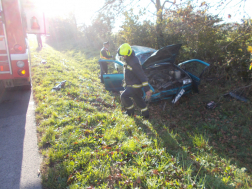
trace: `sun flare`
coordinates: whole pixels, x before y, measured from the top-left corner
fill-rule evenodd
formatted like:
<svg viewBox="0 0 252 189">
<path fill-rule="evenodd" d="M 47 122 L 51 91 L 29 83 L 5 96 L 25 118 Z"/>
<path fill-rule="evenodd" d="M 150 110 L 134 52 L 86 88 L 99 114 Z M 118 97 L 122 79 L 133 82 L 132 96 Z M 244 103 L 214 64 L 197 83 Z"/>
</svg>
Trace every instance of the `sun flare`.
<svg viewBox="0 0 252 189">
<path fill-rule="evenodd" d="M 56 17 L 54 16 L 65 17 L 63 16 L 73 11 L 74 7 L 72 1 L 66 0 L 42 0 L 44 1 L 38 0 L 33 0 L 34 4 L 38 10 L 43 12 L 45 13 L 47 17 Z"/>
</svg>

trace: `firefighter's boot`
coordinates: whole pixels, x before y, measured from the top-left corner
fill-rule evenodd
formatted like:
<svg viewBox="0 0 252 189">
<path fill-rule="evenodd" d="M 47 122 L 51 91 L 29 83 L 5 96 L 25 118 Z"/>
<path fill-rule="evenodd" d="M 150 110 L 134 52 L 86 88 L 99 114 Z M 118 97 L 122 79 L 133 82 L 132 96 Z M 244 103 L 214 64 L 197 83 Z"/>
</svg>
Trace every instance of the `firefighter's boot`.
<svg viewBox="0 0 252 189">
<path fill-rule="evenodd" d="M 145 119 L 148 119 L 149 117 L 149 112 L 147 107 L 143 109 L 141 109 L 142 115 Z"/>
<path fill-rule="evenodd" d="M 134 109 L 130 109 L 126 111 L 126 112 L 128 116 L 134 116 Z"/>
</svg>

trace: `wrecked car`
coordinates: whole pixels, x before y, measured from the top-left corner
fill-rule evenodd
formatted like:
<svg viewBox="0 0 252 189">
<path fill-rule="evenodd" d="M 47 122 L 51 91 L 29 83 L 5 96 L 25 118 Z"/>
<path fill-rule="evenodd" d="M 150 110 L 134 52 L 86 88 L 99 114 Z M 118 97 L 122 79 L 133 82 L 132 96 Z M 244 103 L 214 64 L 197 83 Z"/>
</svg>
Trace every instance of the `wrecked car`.
<svg viewBox="0 0 252 189">
<path fill-rule="evenodd" d="M 181 44 L 176 44 L 167 46 L 158 50 L 146 47 L 140 46 L 132 46 L 132 50 L 134 50 L 145 73 L 148 78 L 150 88 L 154 91 L 151 97 L 150 101 L 157 101 L 165 99 L 173 99 L 174 104 L 182 95 L 187 94 L 194 90 L 198 93 L 198 86 L 200 83 L 200 79 L 205 70 L 209 65 L 209 64 L 201 60 L 195 59 L 188 60 L 177 65 L 175 65 L 175 60 L 180 48 L 181 48 Z M 104 60 L 100 59 L 99 61 L 103 62 L 107 62 L 114 63 L 114 69 L 113 73 L 109 74 L 105 74 L 101 77 L 103 77 L 106 90 L 111 91 L 121 91 L 125 89 L 122 86 L 122 80 L 124 79 L 123 70 L 123 62 L 117 54 L 116 60 Z"/>
</svg>

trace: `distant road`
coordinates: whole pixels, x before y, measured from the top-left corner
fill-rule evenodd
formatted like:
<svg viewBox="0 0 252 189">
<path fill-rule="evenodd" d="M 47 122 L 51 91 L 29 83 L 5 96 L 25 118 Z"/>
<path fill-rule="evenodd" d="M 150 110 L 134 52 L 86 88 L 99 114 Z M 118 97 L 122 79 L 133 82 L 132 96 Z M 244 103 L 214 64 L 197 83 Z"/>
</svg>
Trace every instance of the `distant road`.
<svg viewBox="0 0 252 189">
<path fill-rule="evenodd" d="M 35 119 L 35 114 L 34 112 L 35 108 L 33 99 L 31 91 L 25 91 L 13 90 L 11 91 L 5 91 L 2 96 L 2 98 L 0 93 L 0 189 L 41 189 L 41 180 L 39 175 L 38 177 L 38 169 L 40 169 L 41 158 L 38 152 L 37 141 L 37 137 Z M 1 94 L 1 87 L 0 92 Z"/>
</svg>

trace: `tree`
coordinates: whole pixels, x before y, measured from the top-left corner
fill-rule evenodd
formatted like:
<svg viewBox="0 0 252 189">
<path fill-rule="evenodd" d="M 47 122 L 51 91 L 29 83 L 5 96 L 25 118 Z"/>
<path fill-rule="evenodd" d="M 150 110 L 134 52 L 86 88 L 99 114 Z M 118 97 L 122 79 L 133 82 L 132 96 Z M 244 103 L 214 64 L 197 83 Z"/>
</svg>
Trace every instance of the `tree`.
<svg viewBox="0 0 252 189">
<path fill-rule="evenodd" d="M 82 46 L 86 47 L 101 48 L 104 41 L 109 41 L 111 40 L 112 32 L 112 24 L 113 18 L 103 13 L 99 13 L 95 19 L 93 20 L 91 25 L 89 26 L 84 25 L 78 28 L 81 32 L 82 38 Z"/>
<path fill-rule="evenodd" d="M 156 21 L 156 35 L 158 48 L 160 48 L 164 46 L 163 26 L 163 11 L 169 9 L 171 9 L 172 6 L 176 6 L 176 0 L 173 1 L 165 0 L 161 2 L 161 0 L 150 0 L 150 4 L 151 3 L 155 6 L 156 12 L 155 11 Z M 125 5 L 126 4 L 122 1 L 124 0 L 105 0 L 105 3 L 101 10 L 102 11 L 107 11 L 114 15 L 115 16 L 117 16 L 128 11 L 129 10 L 128 7 L 133 8 L 134 4 L 133 2 L 135 2 L 134 0 L 129 2 L 129 3 Z M 165 8 L 168 3 L 171 5 L 169 8 Z"/>
<path fill-rule="evenodd" d="M 134 15 L 132 8 L 130 11 L 124 13 L 125 19 L 122 26 L 120 27 L 124 30 L 119 31 L 119 33 L 118 35 L 124 40 L 121 42 L 126 41 L 132 45 L 138 45 L 151 47 L 155 48 L 159 48 L 156 46 L 155 47 L 156 42 L 155 35 L 155 29 L 154 24 L 147 20 L 143 21 L 143 23 L 139 22 L 139 15 Z"/>
</svg>

